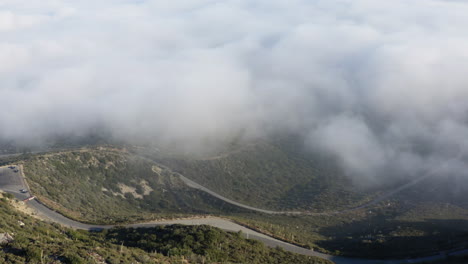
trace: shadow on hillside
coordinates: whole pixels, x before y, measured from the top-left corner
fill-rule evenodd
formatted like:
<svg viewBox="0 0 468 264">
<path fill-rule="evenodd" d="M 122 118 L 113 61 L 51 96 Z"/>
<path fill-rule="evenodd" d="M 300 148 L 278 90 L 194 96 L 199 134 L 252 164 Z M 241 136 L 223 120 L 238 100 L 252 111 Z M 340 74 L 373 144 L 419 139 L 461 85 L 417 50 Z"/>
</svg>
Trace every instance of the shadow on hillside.
<svg viewBox="0 0 468 264">
<path fill-rule="evenodd" d="M 446 250 L 468 247 L 468 220 L 460 219 L 427 219 L 424 221 L 416 221 L 412 222 L 406 221 L 389 220 L 379 216 L 375 216 L 362 221 L 345 224 L 341 226 L 322 228 L 319 232 L 330 239 L 318 242 L 317 245 L 324 248 L 335 249 L 336 253 L 354 257 L 362 257 L 378 259 L 387 258 L 402 258 L 428 256 Z"/>
</svg>

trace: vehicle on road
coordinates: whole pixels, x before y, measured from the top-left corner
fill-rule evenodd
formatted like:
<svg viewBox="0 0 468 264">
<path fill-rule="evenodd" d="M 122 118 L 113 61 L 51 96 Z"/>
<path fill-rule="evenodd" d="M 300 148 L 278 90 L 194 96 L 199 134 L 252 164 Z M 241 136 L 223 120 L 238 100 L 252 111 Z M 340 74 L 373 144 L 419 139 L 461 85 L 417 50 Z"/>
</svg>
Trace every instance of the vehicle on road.
<svg viewBox="0 0 468 264">
<path fill-rule="evenodd" d="M 15 169 L 14 171 L 15 173 L 19 172 L 19 170 Z"/>
<path fill-rule="evenodd" d="M 8 168 L 13 169 L 17 168 L 14 166 L 9 166 Z"/>
<path fill-rule="evenodd" d="M 25 189 L 20 189 L 20 192 L 22 193 L 26 193 L 29 192 Z"/>
</svg>

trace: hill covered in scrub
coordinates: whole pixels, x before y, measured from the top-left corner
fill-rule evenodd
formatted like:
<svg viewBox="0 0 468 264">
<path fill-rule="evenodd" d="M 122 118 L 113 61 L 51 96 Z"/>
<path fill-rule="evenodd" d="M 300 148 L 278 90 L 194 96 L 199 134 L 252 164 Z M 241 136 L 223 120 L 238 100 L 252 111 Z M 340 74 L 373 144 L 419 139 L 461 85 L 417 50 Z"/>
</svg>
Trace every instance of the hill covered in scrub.
<svg viewBox="0 0 468 264">
<path fill-rule="evenodd" d="M 37 155 L 33 155 L 24 161 L 24 170 L 33 193 L 49 206 L 74 219 L 97 223 L 122 222 L 149 219 L 166 215 L 189 214 L 226 214 L 250 212 L 224 202 L 204 192 L 189 187 L 178 177 L 179 173 L 221 195 L 238 202 L 264 209 L 322 211 L 348 208 L 368 201 L 373 194 L 354 187 L 349 180 L 331 166 L 329 168 L 311 155 L 300 152 L 285 142 L 259 142 L 232 149 L 213 157 L 194 159 L 189 156 L 180 157 L 155 155 L 133 150 L 129 151 L 108 147 L 99 147 Z"/>
<path fill-rule="evenodd" d="M 24 170 L 32 192 L 50 207 L 54 208 L 64 214 L 78 220 L 99 223 L 110 223 L 141 220 L 158 217 L 163 217 L 168 214 L 173 215 L 215 213 L 225 210 L 234 211 L 238 210 L 200 191 L 188 187 L 175 175 L 169 170 L 159 166 L 155 163 L 120 149 L 102 147 L 77 151 L 71 151 L 32 156 L 24 162 Z"/>
<path fill-rule="evenodd" d="M 98 223 L 119 223 L 140 221 L 159 218 L 206 214 L 220 215 L 234 220 L 239 223 L 275 237 L 323 252 L 338 255 L 373 258 L 407 258 L 411 256 L 422 256 L 443 250 L 459 247 L 466 247 L 468 224 L 466 201 L 458 195 L 447 196 L 454 184 L 438 184 L 437 179 L 428 178 L 409 188 L 372 206 L 349 211 L 343 209 L 368 202 L 385 190 L 364 190 L 356 187 L 325 157 L 304 152 L 293 143 L 279 140 L 233 147 L 228 151 L 205 157 L 173 154 L 134 148 L 128 150 L 106 147 L 98 147 L 17 157 L 23 163 L 25 174 L 34 194 L 43 202 L 70 217 L 83 221 Z M 262 208 L 271 208 L 279 210 L 302 210 L 334 213 L 314 215 L 269 215 L 237 208 L 203 192 L 186 186 L 177 173 L 181 174 L 233 200 Z"/>
<path fill-rule="evenodd" d="M 335 210 L 351 207 L 368 201 L 375 193 L 371 191 L 358 188 L 331 162 L 319 154 L 306 151 L 302 146 L 290 139 L 283 139 L 258 142 L 254 144 L 239 146 L 235 150 L 212 157 L 198 158 L 188 156 L 180 157 L 168 157 L 161 153 L 149 154 L 163 164 L 202 185 L 218 193 L 231 199 L 248 205 L 275 210 L 309 210 L 314 211 Z"/>
<path fill-rule="evenodd" d="M 150 264 L 163 263 L 167 264 L 174 263 L 274 263 L 323 264 L 332 262 L 321 259 L 294 254 L 278 249 L 268 248 L 259 242 L 242 238 L 239 233 L 230 233 L 208 226 L 185 226 L 177 225 L 135 229 L 118 228 L 96 232 L 75 230 L 44 222 L 19 211 L 15 207 L 24 207 L 21 202 L 17 202 L 10 194 L 0 193 L 0 235 L 7 234 L 9 241 L 0 241 L 0 263 L 10 263 L 14 264 L 27 263 L 35 264 L 40 263 L 67 263 L 74 264 L 97 263 L 115 264 L 120 263 L 139 263 Z"/>
</svg>

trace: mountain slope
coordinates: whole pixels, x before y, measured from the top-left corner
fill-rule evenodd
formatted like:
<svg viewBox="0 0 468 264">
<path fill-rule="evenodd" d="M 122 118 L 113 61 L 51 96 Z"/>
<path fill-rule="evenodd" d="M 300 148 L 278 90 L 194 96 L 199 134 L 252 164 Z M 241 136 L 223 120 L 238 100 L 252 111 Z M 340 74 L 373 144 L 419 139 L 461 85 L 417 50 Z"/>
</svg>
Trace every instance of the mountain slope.
<svg viewBox="0 0 468 264">
<path fill-rule="evenodd" d="M 35 264 L 42 263 L 70 263 L 74 264 L 95 263 L 107 263 L 111 264 L 124 263 L 216 263 L 279 263 L 330 264 L 331 262 L 313 257 L 308 257 L 291 253 L 278 249 L 268 248 L 259 242 L 252 240 L 243 239 L 239 234 L 225 232 L 219 229 L 207 226 L 183 226 L 179 225 L 134 229 L 117 228 L 98 232 L 79 231 L 44 222 L 17 211 L 14 207 L 23 208 L 22 202 L 15 201 L 10 194 L 0 193 L 0 234 L 8 233 L 12 240 L 0 244 L 0 263 L 10 263 L 14 264 L 27 263 Z"/>
<path fill-rule="evenodd" d="M 267 209 L 282 210 L 292 210 L 297 209 L 317 211 L 342 209 L 363 203 L 372 197 L 372 193 L 356 188 L 343 174 L 316 155 L 302 151 L 300 147 L 296 149 L 287 142 L 260 142 L 242 147 L 228 154 L 205 158 L 175 157 L 164 157 L 164 154 L 154 155 L 157 161 L 180 173 L 190 179 L 220 194 L 238 202 Z"/>
<path fill-rule="evenodd" d="M 36 195 L 48 205 L 73 218 L 83 221 L 99 223 L 120 222 L 140 220 L 147 218 L 162 217 L 168 214 L 202 214 L 208 212 L 214 213 L 229 209 L 235 211 L 236 209 L 204 193 L 186 186 L 176 175 L 152 162 L 138 157 L 120 149 L 105 148 L 76 151 L 61 152 L 44 155 L 33 156 L 24 163 L 24 170 L 32 191 Z"/>
</svg>

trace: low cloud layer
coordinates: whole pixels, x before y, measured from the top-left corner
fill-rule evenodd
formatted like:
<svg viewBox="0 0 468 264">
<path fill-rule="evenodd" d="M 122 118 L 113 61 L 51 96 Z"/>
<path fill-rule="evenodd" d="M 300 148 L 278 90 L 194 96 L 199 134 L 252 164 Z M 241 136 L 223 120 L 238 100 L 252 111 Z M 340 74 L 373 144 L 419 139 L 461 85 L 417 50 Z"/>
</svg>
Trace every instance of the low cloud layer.
<svg viewBox="0 0 468 264">
<path fill-rule="evenodd" d="M 203 0 L 163 1 L 125 0 L 113 1 L 5 0 L 0 2 L 0 91 L 2 98 L 0 117 L 0 138 L 21 141 L 37 141 L 52 135 L 69 134 L 85 134 L 97 127 L 109 129 L 117 138 L 143 138 L 193 145 L 240 136 L 257 136 L 277 131 L 300 133 L 309 147 L 326 151 L 336 156 L 347 170 L 358 179 L 375 180 L 388 172 L 412 175 L 429 169 L 455 156 L 466 146 L 468 131 L 468 53 L 466 27 L 468 23 L 468 5 L 462 1 L 408 0 L 380 1 L 359 0 L 289 1 L 270 0 L 248 1 L 215 1 Z M 459 171 L 465 167 L 458 163 L 452 167 Z"/>
</svg>

